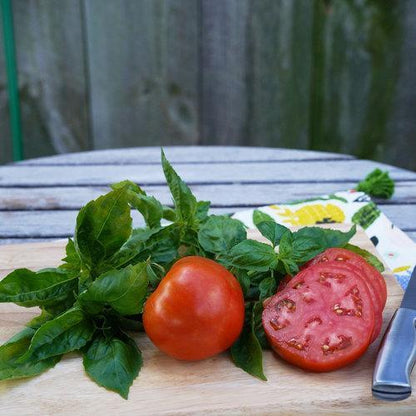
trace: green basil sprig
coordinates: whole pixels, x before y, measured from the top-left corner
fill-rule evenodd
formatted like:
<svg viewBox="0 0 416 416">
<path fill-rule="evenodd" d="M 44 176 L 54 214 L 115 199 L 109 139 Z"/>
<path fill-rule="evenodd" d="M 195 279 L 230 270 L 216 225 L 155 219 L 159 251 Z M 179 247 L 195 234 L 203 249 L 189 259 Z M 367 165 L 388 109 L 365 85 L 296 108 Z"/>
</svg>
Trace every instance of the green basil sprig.
<svg viewBox="0 0 416 416">
<path fill-rule="evenodd" d="M 229 269 L 237 278 L 242 288 L 246 302 L 245 324 L 241 335 L 230 349 L 233 362 L 249 374 L 266 381 L 262 361 L 262 349 L 270 348 L 261 323 L 262 301 L 274 294 L 281 279 L 287 274 L 295 274 L 301 265 L 329 247 L 346 247 L 361 254 L 378 268 L 377 260 L 347 243 L 355 232 L 355 226 L 347 233 L 315 227 L 307 227 L 295 232 L 277 223 L 268 215 L 258 210 L 253 215 L 254 224 L 269 243 L 248 240 L 246 228 L 241 222 L 226 215 L 208 215 L 210 202 L 197 200 L 190 189 L 175 171 L 162 151 L 162 166 L 172 197 L 172 206 L 165 206 L 135 183 L 127 180 L 112 185 L 110 191 L 85 205 L 78 214 L 73 239 L 68 240 L 65 259 L 58 268 L 33 271 L 26 269 L 17 269 L 0 281 L 0 302 L 12 302 L 25 307 L 41 307 L 41 314 L 28 323 L 25 328 L 0 347 L 0 380 L 34 376 L 54 366 L 66 352 L 77 351 L 82 354 L 86 374 L 98 384 L 127 398 L 130 387 L 142 367 L 141 351 L 135 341 L 127 332 L 143 330 L 141 313 L 147 296 L 152 293 L 171 266 L 181 257 L 187 255 L 198 255 L 214 259 Z M 136 210 L 143 218 L 145 227 L 133 228 L 131 210 Z"/>
</svg>

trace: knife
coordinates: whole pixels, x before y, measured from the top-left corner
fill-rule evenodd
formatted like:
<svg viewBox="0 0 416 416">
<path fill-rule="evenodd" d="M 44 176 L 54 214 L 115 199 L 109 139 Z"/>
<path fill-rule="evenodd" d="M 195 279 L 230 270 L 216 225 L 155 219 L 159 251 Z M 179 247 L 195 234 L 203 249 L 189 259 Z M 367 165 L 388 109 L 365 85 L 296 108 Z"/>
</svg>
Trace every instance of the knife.
<svg viewBox="0 0 416 416">
<path fill-rule="evenodd" d="M 404 295 L 399 309 L 395 313 L 385 333 L 379 350 L 373 375 L 373 383 L 372 388 L 373 396 L 379 399 L 391 401 L 403 400 L 410 396 L 411 392 L 410 376 L 415 362 L 416 354 L 416 332 L 415 328 L 416 320 L 416 267 L 415 267 Z"/>
</svg>

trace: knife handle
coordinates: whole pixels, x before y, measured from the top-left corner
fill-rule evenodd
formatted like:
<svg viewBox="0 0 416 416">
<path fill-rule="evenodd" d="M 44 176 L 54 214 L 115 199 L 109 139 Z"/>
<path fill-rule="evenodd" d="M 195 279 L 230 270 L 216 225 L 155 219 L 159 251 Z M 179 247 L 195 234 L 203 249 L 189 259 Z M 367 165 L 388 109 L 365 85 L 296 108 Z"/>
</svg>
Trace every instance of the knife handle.
<svg viewBox="0 0 416 416">
<path fill-rule="evenodd" d="M 377 359 L 374 371 L 372 388 L 373 396 L 380 399 L 392 401 L 401 400 L 405 399 L 410 396 L 411 392 L 410 375 L 414 365 L 416 356 L 416 332 L 415 328 L 416 314 L 416 310 L 405 308 L 399 308 L 395 313 L 383 337 Z"/>
</svg>

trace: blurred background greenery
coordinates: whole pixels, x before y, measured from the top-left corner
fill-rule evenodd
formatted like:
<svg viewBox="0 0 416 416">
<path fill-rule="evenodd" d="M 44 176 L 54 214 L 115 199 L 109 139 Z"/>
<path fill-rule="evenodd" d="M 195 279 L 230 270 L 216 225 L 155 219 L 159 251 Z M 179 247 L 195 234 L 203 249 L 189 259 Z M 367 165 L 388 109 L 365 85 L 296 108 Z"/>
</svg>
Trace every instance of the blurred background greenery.
<svg viewBox="0 0 416 416">
<path fill-rule="evenodd" d="M 285 147 L 322 150 L 353 154 L 359 157 L 373 159 L 416 170 L 416 2 L 412 0 L 10 0 L 16 54 L 21 133 L 25 158 L 83 150 L 152 145 L 190 145 L 207 144 Z M 7 90 L 6 62 L 4 46 L 9 41 L 3 0 L 3 26 L 0 52 L 0 163 L 12 161 L 12 134 L 10 128 L 10 102 Z"/>
</svg>

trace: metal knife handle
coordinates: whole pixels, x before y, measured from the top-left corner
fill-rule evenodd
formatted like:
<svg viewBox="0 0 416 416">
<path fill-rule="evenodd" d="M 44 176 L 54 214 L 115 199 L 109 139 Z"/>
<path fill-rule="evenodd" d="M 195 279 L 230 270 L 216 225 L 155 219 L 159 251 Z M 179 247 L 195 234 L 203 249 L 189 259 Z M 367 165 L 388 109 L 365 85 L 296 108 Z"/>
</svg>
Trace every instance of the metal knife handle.
<svg viewBox="0 0 416 416">
<path fill-rule="evenodd" d="M 377 359 L 373 376 L 373 384 L 372 389 L 373 395 L 377 398 L 385 400 L 393 401 L 406 399 L 411 393 L 410 376 L 416 357 L 416 332 L 415 328 L 416 314 L 416 310 L 404 308 L 400 308 L 395 313 L 386 331 L 381 344 Z"/>
</svg>

